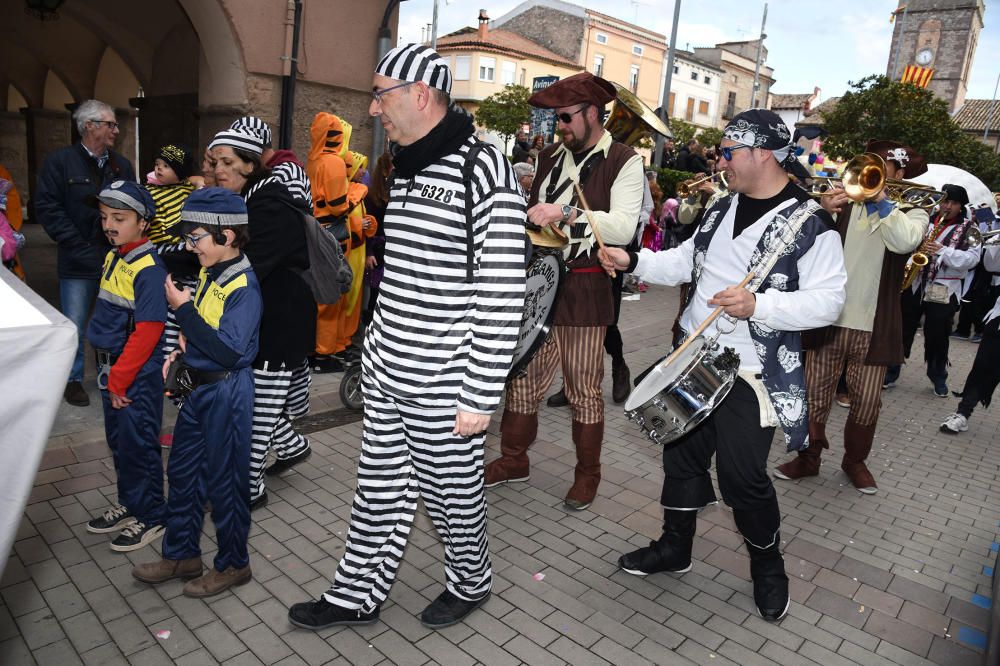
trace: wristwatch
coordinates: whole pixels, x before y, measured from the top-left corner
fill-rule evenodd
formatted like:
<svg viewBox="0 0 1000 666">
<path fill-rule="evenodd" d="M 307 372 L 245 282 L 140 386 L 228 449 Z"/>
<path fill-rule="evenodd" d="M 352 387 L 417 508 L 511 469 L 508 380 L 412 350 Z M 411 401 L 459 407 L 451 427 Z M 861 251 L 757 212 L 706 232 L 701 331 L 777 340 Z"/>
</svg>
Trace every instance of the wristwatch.
<svg viewBox="0 0 1000 666">
<path fill-rule="evenodd" d="M 568 220 L 574 210 L 573 206 L 567 205 L 563 205 L 561 209 L 562 215 L 562 221 L 564 222 Z"/>
</svg>

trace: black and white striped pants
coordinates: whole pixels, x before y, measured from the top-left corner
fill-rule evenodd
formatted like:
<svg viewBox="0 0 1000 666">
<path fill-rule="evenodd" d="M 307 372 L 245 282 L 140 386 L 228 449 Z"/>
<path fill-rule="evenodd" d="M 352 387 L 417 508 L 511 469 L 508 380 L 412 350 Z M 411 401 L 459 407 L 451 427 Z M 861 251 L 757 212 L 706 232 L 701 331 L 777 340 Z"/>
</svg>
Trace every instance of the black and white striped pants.
<svg viewBox="0 0 1000 666">
<path fill-rule="evenodd" d="M 446 588 L 461 599 L 476 600 L 491 590 L 492 572 L 489 556 L 483 478 L 485 433 L 469 438 L 453 435 L 455 408 L 430 408 L 384 395 L 366 379 L 363 385 L 365 405 L 362 448 L 358 467 L 357 486 L 344 555 L 339 564 L 332 587 L 323 595 L 327 601 L 347 608 L 372 612 L 383 603 L 397 574 L 420 497 L 445 547 Z"/>
<path fill-rule="evenodd" d="M 282 367 L 278 370 L 266 369 L 254 369 L 254 407 L 251 442 L 250 477 L 251 500 L 258 498 L 264 491 L 264 468 L 269 450 L 273 446 L 278 457 L 284 459 L 297 455 L 310 447 L 308 441 L 303 435 L 296 433 L 292 427 L 289 406 L 290 389 L 293 372 Z"/>
<path fill-rule="evenodd" d="M 311 368 L 308 358 L 303 360 L 301 365 L 292 371 L 291 379 L 286 408 L 287 413 L 292 420 L 308 414 L 310 407 L 309 401 L 311 382 Z"/>
</svg>

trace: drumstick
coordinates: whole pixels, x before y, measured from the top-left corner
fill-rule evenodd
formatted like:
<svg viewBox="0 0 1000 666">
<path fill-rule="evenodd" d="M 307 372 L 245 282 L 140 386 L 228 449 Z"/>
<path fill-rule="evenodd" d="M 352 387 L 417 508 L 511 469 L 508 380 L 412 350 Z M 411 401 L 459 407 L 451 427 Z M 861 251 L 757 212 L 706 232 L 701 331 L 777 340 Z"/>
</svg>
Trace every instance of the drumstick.
<svg viewBox="0 0 1000 666">
<path fill-rule="evenodd" d="M 701 335 L 704 331 L 716 318 L 722 314 L 724 310 L 724 306 L 719 306 L 688 336 L 686 340 L 671 353 L 660 365 L 661 368 L 665 368 L 696 338 Z M 755 273 L 751 272 L 740 283 L 736 288 L 744 288 L 753 278 Z"/>
<path fill-rule="evenodd" d="M 589 224 L 600 249 L 605 249 L 605 245 L 595 222 L 592 216 L 592 212 L 587 202 L 583 192 L 578 182 L 572 181 L 577 193 L 579 200 L 582 205 Z M 610 275 L 613 279 L 616 275 L 616 272 L 613 268 Z"/>
</svg>

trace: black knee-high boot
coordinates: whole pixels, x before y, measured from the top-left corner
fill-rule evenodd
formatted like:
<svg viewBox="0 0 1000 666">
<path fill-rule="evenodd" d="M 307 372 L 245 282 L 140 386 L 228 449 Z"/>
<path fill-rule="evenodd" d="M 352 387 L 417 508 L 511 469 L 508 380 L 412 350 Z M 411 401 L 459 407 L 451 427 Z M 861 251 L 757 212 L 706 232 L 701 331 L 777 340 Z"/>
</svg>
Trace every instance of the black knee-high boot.
<svg viewBox="0 0 1000 666">
<path fill-rule="evenodd" d="M 623 555 L 619 559 L 619 566 L 628 573 L 642 576 L 658 572 L 683 573 L 691 570 L 691 553 L 696 527 L 697 511 L 664 510 L 664 531 L 658 540 L 651 542 L 649 546 Z"/>
</svg>

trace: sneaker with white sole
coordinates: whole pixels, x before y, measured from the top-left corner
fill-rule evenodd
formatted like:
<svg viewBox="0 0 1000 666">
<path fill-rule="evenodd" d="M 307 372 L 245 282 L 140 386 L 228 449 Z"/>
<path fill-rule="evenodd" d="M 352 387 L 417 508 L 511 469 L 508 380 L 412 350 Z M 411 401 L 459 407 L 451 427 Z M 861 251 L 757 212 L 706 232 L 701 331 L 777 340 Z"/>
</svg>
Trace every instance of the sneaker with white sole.
<svg viewBox="0 0 1000 666">
<path fill-rule="evenodd" d="M 118 531 L 137 520 L 126 507 L 119 505 L 115 505 L 106 511 L 100 517 L 93 519 L 87 523 L 87 528 L 88 532 L 98 534 L 109 533 Z"/>
<path fill-rule="evenodd" d="M 968 430 L 968 423 L 967 419 L 964 415 L 957 413 L 953 413 L 947 417 L 940 425 L 940 431 L 946 433 L 953 434 L 957 434 Z"/>
<path fill-rule="evenodd" d="M 112 551 L 121 552 L 128 552 L 139 549 L 147 545 L 163 535 L 165 529 L 163 525 L 149 525 L 136 521 L 124 529 L 119 536 L 113 540 L 110 547 Z"/>
</svg>

